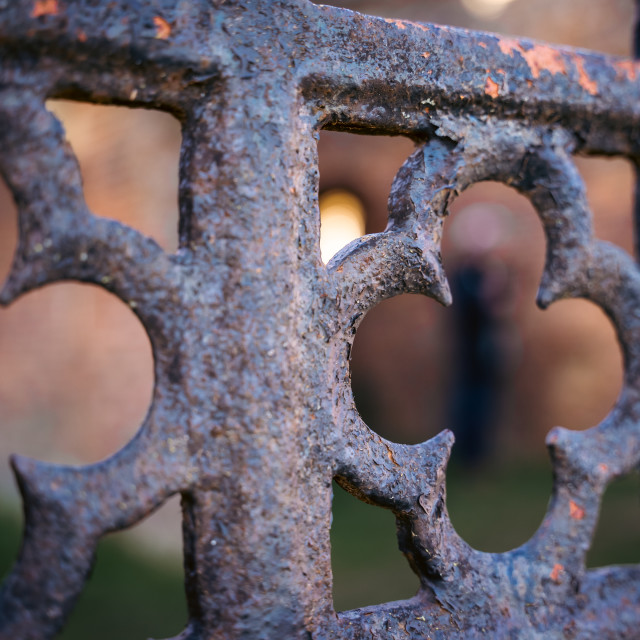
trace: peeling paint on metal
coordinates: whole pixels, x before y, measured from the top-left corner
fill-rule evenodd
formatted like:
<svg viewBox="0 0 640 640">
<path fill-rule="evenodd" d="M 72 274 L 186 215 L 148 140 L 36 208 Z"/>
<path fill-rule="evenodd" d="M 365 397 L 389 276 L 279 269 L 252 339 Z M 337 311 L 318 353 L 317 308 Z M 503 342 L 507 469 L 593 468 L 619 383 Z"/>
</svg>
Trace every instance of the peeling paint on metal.
<svg viewBox="0 0 640 640">
<path fill-rule="evenodd" d="M 570 517 L 577 520 L 582 520 L 585 515 L 585 510 L 575 502 L 572 500 L 570 500 Z"/>
<path fill-rule="evenodd" d="M 171 34 L 171 26 L 165 19 L 160 16 L 153 16 L 153 22 L 156 28 L 156 38 L 165 40 L 169 38 Z"/>
<path fill-rule="evenodd" d="M 578 57 L 573 57 L 573 61 L 576 68 L 578 72 L 578 76 L 580 85 L 589 93 L 594 96 L 598 94 L 598 86 L 596 82 L 592 80 L 586 71 L 584 65 L 584 60 Z"/>
<path fill-rule="evenodd" d="M 489 75 L 486 80 L 485 89 L 485 93 L 491 97 L 494 98 L 498 97 L 500 90 L 499 84 L 493 80 Z"/>
<path fill-rule="evenodd" d="M 41 16 L 52 15 L 56 15 L 59 9 L 58 4 L 58 0 L 36 0 L 33 7 L 31 14 L 32 17 L 37 18 Z"/>
</svg>

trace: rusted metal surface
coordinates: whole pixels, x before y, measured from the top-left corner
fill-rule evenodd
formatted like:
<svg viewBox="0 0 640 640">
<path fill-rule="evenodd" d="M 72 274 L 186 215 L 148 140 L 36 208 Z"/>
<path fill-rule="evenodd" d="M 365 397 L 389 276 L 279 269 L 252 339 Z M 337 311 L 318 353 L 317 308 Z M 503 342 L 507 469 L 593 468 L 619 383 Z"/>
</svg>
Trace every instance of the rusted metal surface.
<svg viewBox="0 0 640 640">
<path fill-rule="evenodd" d="M 74 605 L 92 565 L 97 542 L 105 533 L 132 525 L 176 493 L 183 495 L 185 575 L 190 621 L 180 639 L 247 638 L 636 638 L 640 627 L 639 567 L 615 567 L 587 572 L 584 561 L 607 484 L 639 465 L 640 272 L 628 254 L 593 237 L 589 209 L 571 154 L 613 153 L 636 160 L 640 152 L 640 64 L 631 61 L 464 30 L 373 18 L 300 0 L 155 0 L 98 2 L 0 1 L 0 171 L 14 195 L 20 213 L 20 240 L 13 268 L 2 294 L 3 305 L 46 283 L 69 279 L 101 285 L 131 306 L 147 330 L 154 352 L 156 384 L 151 408 L 135 439 L 108 461 L 82 468 L 58 467 L 15 456 L 12 462 L 24 500 L 26 524 L 20 557 L 1 589 L 0 639 L 53 638 Z M 508 553 L 490 554 L 474 551 L 453 531 L 445 505 L 445 470 L 453 439 L 448 431 L 418 446 L 404 446 L 383 440 L 363 423 L 354 407 L 347 360 L 358 323 L 377 301 L 405 292 L 423 293 L 448 305 L 450 294 L 440 259 L 440 237 L 448 203 L 469 184 L 486 179 L 503 181 L 531 199 L 545 228 L 548 250 L 538 301 L 543 308 L 559 298 L 587 297 L 603 308 L 615 326 L 624 352 L 625 384 L 617 404 L 603 423 L 583 433 L 556 428 L 547 436 L 556 481 L 546 517 L 531 541 Z M 59 123 L 43 106 L 46 98 L 66 98 L 167 110 L 182 120 L 179 252 L 169 256 L 152 240 L 116 222 L 91 215 L 84 201 L 78 166 Z M 386 232 L 354 241 L 325 267 L 320 260 L 316 138 L 320 128 L 407 135 L 417 146 L 397 176 L 389 200 L 390 224 Z M 412 600 L 337 614 L 332 606 L 329 532 L 333 478 L 357 497 L 395 512 L 400 546 L 422 584 Z"/>
</svg>

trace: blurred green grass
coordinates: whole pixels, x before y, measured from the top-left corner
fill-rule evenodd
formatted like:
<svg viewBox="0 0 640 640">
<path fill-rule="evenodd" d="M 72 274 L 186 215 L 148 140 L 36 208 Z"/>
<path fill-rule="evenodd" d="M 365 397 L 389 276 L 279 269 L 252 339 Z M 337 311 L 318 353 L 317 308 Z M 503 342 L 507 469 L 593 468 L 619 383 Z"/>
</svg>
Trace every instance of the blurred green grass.
<svg viewBox="0 0 640 640">
<path fill-rule="evenodd" d="M 506 551 L 524 543 L 537 529 L 545 513 L 551 491 L 552 477 L 550 465 L 547 461 L 523 460 L 507 464 L 494 464 L 473 474 L 463 472 L 459 467 L 451 466 L 447 475 L 447 505 L 452 522 L 458 533 L 474 548 L 490 552 Z M 332 530 L 332 552 L 334 579 L 334 603 L 338 611 L 413 596 L 418 588 L 418 582 L 401 553 L 397 550 L 395 520 L 390 512 L 360 502 L 335 485 Z M 640 476 L 634 474 L 611 484 L 605 495 L 599 523 L 587 561 L 589 567 L 640 562 Z"/>
<path fill-rule="evenodd" d="M 99 545 L 97 563 L 90 581 L 60 638 L 64 640 L 114 640 L 142 640 L 149 637 L 164 638 L 178 634 L 186 623 L 186 607 L 180 558 L 154 555 L 146 549 L 122 543 L 116 534 Z M 503 551 L 523 543 L 535 530 L 543 517 L 551 487 L 551 472 L 548 464 L 526 461 L 508 465 L 494 465 L 471 476 L 452 466 L 447 477 L 448 507 L 456 530 L 474 547 L 486 551 Z M 334 577 L 334 600 L 337 611 L 412 596 L 417 589 L 418 581 L 397 549 L 394 518 L 390 512 L 362 503 L 335 485 L 331 536 Z M 613 484 L 607 492 L 593 546 L 588 557 L 589 567 L 640 561 L 640 479 L 636 474 Z M 0 574 L 4 574 L 15 557 L 19 545 L 20 525 L 15 510 L 0 507 Z"/>
<path fill-rule="evenodd" d="M 117 534 L 103 540 L 98 547 L 97 560 L 92 575 L 73 612 L 63 632 L 57 637 L 61 640 L 143 640 L 147 638 L 165 638 L 177 635 L 186 625 L 187 616 L 180 558 L 158 556 L 133 545 L 120 542 Z M 0 511 L 0 575 L 4 575 L 15 558 L 19 545 L 21 525 L 17 513 L 4 507 Z"/>
</svg>

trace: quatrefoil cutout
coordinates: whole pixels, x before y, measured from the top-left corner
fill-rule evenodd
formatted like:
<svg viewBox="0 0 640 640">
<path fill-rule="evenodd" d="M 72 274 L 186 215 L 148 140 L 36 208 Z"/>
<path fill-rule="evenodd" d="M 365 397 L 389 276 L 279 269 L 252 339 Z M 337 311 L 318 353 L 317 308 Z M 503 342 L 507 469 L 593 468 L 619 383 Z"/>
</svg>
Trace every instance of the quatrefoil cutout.
<svg viewBox="0 0 640 640">
<path fill-rule="evenodd" d="M 546 515 L 536 534 L 521 547 L 503 554 L 478 553 L 456 534 L 446 511 L 444 477 L 452 436 L 447 432 L 414 447 L 384 442 L 391 460 L 377 463 L 385 468 L 386 482 L 347 460 L 339 481 L 347 490 L 368 501 L 393 509 L 397 517 L 400 547 L 426 587 L 440 603 L 458 609 L 469 603 L 471 584 L 482 584 L 498 601 L 511 599 L 519 584 L 530 584 L 537 596 L 549 598 L 548 585 L 552 586 L 551 598 L 560 600 L 585 578 L 585 556 L 596 525 L 602 496 L 610 481 L 633 470 L 640 460 L 637 432 L 638 330 L 630 307 L 640 294 L 638 268 L 624 251 L 594 238 L 583 182 L 571 158 L 572 137 L 562 131 L 524 128 L 515 123 L 455 123 L 442 119 L 437 135 L 415 151 L 398 173 L 389 198 L 390 224 L 385 232 L 357 240 L 337 255 L 328 266 L 339 282 L 341 297 L 357 302 L 344 310 L 341 340 L 349 347 L 364 313 L 382 299 L 402 293 L 424 293 L 446 304 L 452 300 L 440 258 L 440 241 L 449 203 L 462 191 L 476 182 L 491 180 L 505 183 L 530 199 L 542 222 L 547 242 L 546 262 L 537 301 L 544 308 L 561 298 L 588 298 L 600 306 L 613 322 L 625 356 L 625 385 L 616 406 L 600 424 L 582 433 L 555 427 L 546 438 L 554 468 L 554 492 Z M 347 368 L 343 362 L 340 400 L 350 428 L 364 442 L 379 439 L 359 418 L 350 390 Z M 411 451 L 433 465 L 422 481 L 399 458 Z M 525 556 L 534 558 L 518 582 L 508 567 Z"/>
</svg>

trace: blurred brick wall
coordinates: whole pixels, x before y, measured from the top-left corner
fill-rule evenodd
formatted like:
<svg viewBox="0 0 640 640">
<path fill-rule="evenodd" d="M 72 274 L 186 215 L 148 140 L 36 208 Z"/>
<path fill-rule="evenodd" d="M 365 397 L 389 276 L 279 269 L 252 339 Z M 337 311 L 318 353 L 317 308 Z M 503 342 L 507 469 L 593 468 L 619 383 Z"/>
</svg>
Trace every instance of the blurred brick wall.
<svg viewBox="0 0 640 640">
<path fill-rule="evenodd" d="M 76 463 L 95 461 L 115 451 L 133 435 L 147 409 L 153 383 L 150 348 L 145 333 L 130 309 L 108 294 L 91 286 L 65 283 L 34 292 L 0 313 L 0 459 L 15 451 L 47 460 Z M 527 202 L 509 189 L 488 184 L 475 187 L 454 206 L 454 210 L 481 203 L 506 207 L 517 222 L 499 255 L 512 272 L 518 287 L 511 314 L 518 335 L 511 378 L 498 436 L 505 447 L 542 450 L 542 436 L 552 426 L 587 427 L 603 416 L 615 398 L 621 380 L 620 357 L 610 325 L 599 310 L 585 302 L 562 302 L 543 314 L 532 304 L 544 254 L 541 229 Z M 81 163 L 88 203 L 97 214 L 117 218 L 156 238 L 169 252 L 176 249 L 179 124 L 166 114 L 58 102 L 53 108 L 63 120 Z M 446 426 L 445 400 L 450 379 L 451 336 L 449 315 L 431 301 L 406 298 L 373 312 L 359 333 L 354 368 L 357 384 L 379 400 L 373 426 L 400 440 L 416 441 Z M 447 0 L 413 1 L 353 0 L 342 5 L 365 12 L 493 30 L 623 54 L 629 49 L 632 2 L 628 0 L 593 0 L 585 11 L 585 0 L 516 0 L 493 22 L 468 14 L 460 3 Z M 321 188 L 345 186 L 361 197 L 368 213 L 367 232 L 382 230 L 386 222 L 386 200 L 393 175 L 411 150 L 410 141 L 326 133 L 320 142 Z M 587 182 L 598 235 L 630 250 L 631 169 L 623 160 L 590 159 L 578 161 Z M 7 274 L 17 235 L 15 209 L 6 188 L 0 182 L 0 278 Z M 1 462 L 0 487 L 12 487 L 7 464 Z M 445 237 L 445 261 L 455 266 L 456 256 Z"/>
</svg>

